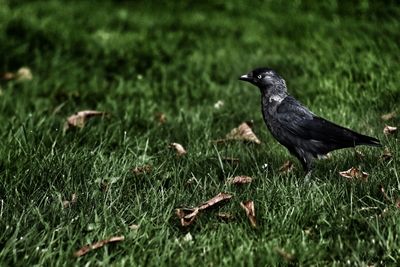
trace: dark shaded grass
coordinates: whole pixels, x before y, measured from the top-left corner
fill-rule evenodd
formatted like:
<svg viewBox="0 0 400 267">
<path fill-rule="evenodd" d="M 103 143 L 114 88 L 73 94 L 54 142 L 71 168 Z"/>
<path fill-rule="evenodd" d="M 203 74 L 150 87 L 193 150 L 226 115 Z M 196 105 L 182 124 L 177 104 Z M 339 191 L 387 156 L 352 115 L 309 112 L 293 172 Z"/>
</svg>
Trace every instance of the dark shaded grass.
<svg viewBox="0 0 400 267">
<path fill-rule="evenodd" d="M 4 265 L 70 265 L 90 263 L 96 265 L 224 265 L 263 266 L 289 263 L 276 251 L 281 249 L 294 255 L 294 265 L 336 265 L 397 264 L 399 259 L 398 209 L 384 198 L 380 190 L 381 184 L 391 199 L 399 197 L 398 152 L 398 136 L 383 136 L 380 115 L 398 109 L 400 94 L 398 87 L 399 68 L 398 25 L 399 7 L 394 4 L 363 1 L 348 3 L 332 1 L 317 4 L 311 1 L 287 3 L 270 2 L 244 3 L 170 3 L 163 6 L 155 2 L 135 3 L 105 1 L 100 3 L 78 2 L 2 1 L 0 7 L 0 70 L 13 71 L 25 65 L 32 69 L 35 78 L 27 83 L 1 82 L 0 119 L 0 262 Z M 290 92 L 310 107 L 317 114 L 366 134 L 378 137 L 395 155 L 390 162 L 379 161 L 380 149 L 360 148 L 366 158 L 358 159 L 351 150 L 335 152 L 332 159 L 318 162 L 312 184 L 304 185 L 302 170 L 297 163 L 294 172 L 286 175 L 279 172 L 279 166 L 290 156 L 267 132 L 262 121 L 257 90 L 237 81 L 238 76 L 254 67 L 266 65 L 277 69 L 287 80 Z M 229 202 L 201 215 L 189 229 L 181 229 L 174 214 L 175 207 L 196 205 L 222 191 L 232 193 L 235 197 Z M 254 130 L 264 143 L 260 146 L 237 143 L 216 146 L 212 141 L 221 137 L 245 120 L 254 120 Z M 107 110 L 108 116 L 91 120 L 84 129 L 61 132 L 66 116 L 83 109 Z M 108 246 L 76 260 L 71 254 L 84 244 L 121 234 L 127 238 L 124 242 Z M 370 174 L 367 183 L 347 181 L 337 173 L 356 165 Z M 238 203 L 250 199 L 255 201 L 258 229 L 251 228 Z M 239 188 L 225 184 L 226 178 L 241 174 L 253 176 L 253 183 Z M 188 155 L 179 159 L 167 145 L 178 141 L 188 149 Z M 153 172 L 140 176 L 132 175 L 131 168 L 151 163 Z M 236 217 L 230 222 L 222 222 L 215 217 L 219 211 L 230 212 Z M 240 158 L 240 165 L 221 164 L 217 158 L 226 156 Z M 63 209 L 62 201 L 71 198 L 72 193 L 77 193 L 78 201 L 72 208 Z M 161 126 L 154 119 L 155 112 L 164 112 L 169 120 Z M 226 103 L 221 110 L 214 109 L 212 104 L 221 99 Z M 127 228 L 132 222 L 141 226 L 136 232 Z M 192 241 L 183 241 L 188 231 L 193 237 Z M 399 126 L 398 118 L 387 123 Z"/>
</svg>

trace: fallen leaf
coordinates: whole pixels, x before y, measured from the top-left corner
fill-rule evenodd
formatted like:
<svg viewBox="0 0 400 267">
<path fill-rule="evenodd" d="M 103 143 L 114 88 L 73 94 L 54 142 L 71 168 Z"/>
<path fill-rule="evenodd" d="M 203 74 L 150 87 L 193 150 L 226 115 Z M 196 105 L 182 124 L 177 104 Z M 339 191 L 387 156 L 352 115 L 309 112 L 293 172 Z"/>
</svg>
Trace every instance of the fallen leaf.
<svg viewBox="0 0 400 267">
<path fill-rule="evenodd" d="M 71 197 L 71 200 L 64 200 L 63 202 L 63 206 L 64 208 L 68 208 L 75 204 L 77 201 L 77 197 L 76 193 L 73 193 Z"/>
<path fill-rule="evenodd" d="M 133 169 L 132 170 L 133 174 L 138 175 L 150 173 L 152 170 L 152 166 L 150 165 L 145 165 L 141 166 L 138 166 Z"/>
<path fill-rule="evenodd" d="M 249 201 L 243 202 L 240 203 L 241 207 L 245 210 L 247 216 L 253 228 L 255 228 L 257 227 L 255 213 L 254 202 L 250 200 Z"/>
<path fill-rule="evenodd" d="M 124 236 L 116 236 L 108 239 L 102 240 L 101 241 L 90 244 L 83 247 L 74 253 L 75 258 L 76 257 L 79 257 L 84 255 L 91 251 L 102 247 L 107 244 L 112 243 L 123 241 L 125 239 Z"/>
<path fill-rule="evenodd" d="M 199 206 L 199 210 L 203 210 L 215 205 L 220 202 L 226 200 L 231 199 L 232 197 L 232 195 L 224 193 L 219 193 L 219 194 L 212 198 L 207 201 Z"/>
<path fill-rule="evenodd" d="M 223 143 L 227 141 L 233 140 L 237 140 L 251 142 L 258 144 L 261 144 L 261 142 L 254 133 L 251 128 L 250 123 L 246 122 L 241 123 L 238 127 L 231 130 L 231 132 L 226 135 L 224 139 L 220 139 L 215 141 L 217 143 Z"/>
<path fill-rule="evenodd" d="M 161 112 L 157 112 L 155 115 L 155 119 L 159 124 L 163 124 L 166 123 L 167 119 L 166 115 L 165 114 Z"/>
<path fill-rule="evenodd" d="M 139 225 L 135 224 L 131 224 L 130 226 L 129 224 L 129 228 L 132 230 L 136 230 L 139 229 Z"/>
<path fill-rule="evenodd" d="M 279 171 L 283 173 L 287 173 L 291 172 L 294 168 L 294 164 L 290 160 L 286 160 L 288 161 L 285 161 L 283 165 L 279 168 Z"/>
<path fill-rule="evenodd" d="M 386 125 L 383 130 L 383 133 L 386 135 L 392 134 L 396 132 L 397 131 L 397 127 L 390 126 Z"/>
<path fill-rule="evenodd" d="M 187 154 L 187 152 L 181 144 L 177 143 L 172 143 L 171 142 L 170 147 L 174 148 L 178 156 L 182 156 L 186 154 Z"/>
<path fill-rule="evenodd" d="M 346 178 L 351 179 L 355 179 L 365 181 L 367 181 L 367 179 L 369 175 L 368 173 L 360 171 L 360 170 L 354 167 L 351 167 L 349 170 L 345 171 L 343 171 L 339 172 L 340 175 Z"/>
<path fill-rule="evenodd" d="M 180 208 L 176 209 L 176 214 L 180 220 L 182 226 L 185 227 L 190 225 L 193 223 L 199 212 L 199 210 L 198 208 L 192 209 L 178 209 Z"/>
<path fill-rule="evenodd" d="M 22 67 L 17 71 L 16 76 L 16 80 L 21 81 L 25 81 L 32 80 L 33 76 L 30 69 L 26 67 Z"/>
<path fill-rule="evenodd" d="M 232 184 L 247 184 L 252 182 L 252 178 L 248 176 L 235 176 L 237 177 L 232 177 L 227 180 L 227 183 Z"/>
<path fill-rule="evenodd" d="M 390 150 L 386 147 L 383 152 L 381 156 L 380 155 L 380 159 L 386 161 L 390 160 L 393 156 Z"/>
<path fill-rule="evenodd" d="M 394 110 L 393 112 L 386 114 L 382 115 L 381 118 L 382 120 L 387 121 L 395 117 L 396 117 L 396 113 Z"/>
<path fill-rule="evenodd" d="M 64 131 L 70 128 L 70 127 L 74 127 L 83 128 L 85 124 L 88 119 L 97 116 L 103 116 L 107 113 L 93 110 L 86 110 L 84 111 L 80 111 L 75 114 L 68 117 L 66 122 L 64 126 Z"/>
<path fill-rule="evenodd" d="M 289 262 L 291 262 L 295 260 L 295 256 L 291 253 L 287 252 L 283 249 L 279 248 L 276 248 L 275 251 L 285 260 Z"/>
<path fill-rule="evenodd" d="M 229 213 L 223 212 L 219 212 L 217 215 L 218 218 L 226 221 L 233 219 L 233 215 Z"/>
<path fill-rule="evenodd" d="M 201 211 L 209 208 L 217 204 L 222 201 L 232 198 L 232 195 L 224 193 L 219 193 L 219 194 L 198 206 L 194 208 L 180 208 L 176 209 L 176 214 L 180 220 L 182 226 L 188 226 L 193 223 L 193 222 L 199 213 Z"/>
<path fill-rule="evenodd" d="M 222 100 L 218 100 L 214 105 L 214 106 L 215 109 L 219 109 L 223 107 L 224 106 L 224 102 Z"/>
</svg>

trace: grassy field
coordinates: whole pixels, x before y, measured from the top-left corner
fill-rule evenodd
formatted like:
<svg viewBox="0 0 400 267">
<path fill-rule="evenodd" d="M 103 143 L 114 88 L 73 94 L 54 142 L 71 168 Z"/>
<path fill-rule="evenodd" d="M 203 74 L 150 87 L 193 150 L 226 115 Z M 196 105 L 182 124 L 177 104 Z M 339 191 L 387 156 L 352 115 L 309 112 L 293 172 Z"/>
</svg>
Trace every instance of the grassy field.
<svg viewBox="0 0 400 267">
<path fill-rule="evenodd" d="M 236 2 L 216 1 L 212 4 L 189 2 L 161 4 L 155 1 L 144 3 L 64 1 L 24 1 L 0 0 L 0 72 L 14 72 L 25 66 L 31 70 L 34 79 L 26 81 L 0 80 L 0 266 L 165 266 L 272 266 L 277 264 L 375 266 L 400 264 L 400 210 L 395 203 L 400 194 L 398 133 L 387 137 L 382 131 L 385 124 L 399 127 L 399 116 L 386 122 L 381 120 L 382 114 L 400 110 L 400 48 L 400 7 L 393 2 L 380 3 L 376 1 L 296 1 Z M 359 147 L 364 157 L 356 157 L 352 149 L 334 152 L 332 158 L 317 163 L 312 183 L 303 184 L 304 175 L 298 162 L 268 134 L 261 116 L 259 89 L 237 80 L 238 76 L 258 66 L 273 67 L 285 78 L 291 93 L 317 114 L 358 131 L 379 138 L 394 156 L 388 161 L 380 160 L 384 149 Z M 175 208 L 196 206 L 220 192 L 230 193 L 234 197 L 224 204 L 201 214 L 191 226 L 182 228 L 175 214 Z M 262 141 L 261 145 L 233 142 L 222 144 L 213 143 L 242 122 L 254 121 L 253 130 Z M 109 113 L 104 118 L 93 118 L 82 128 L 63 132 L 63 125 L 69 115 L 86 108 Z M 80 257 L 74 257 L 73 253 L 86 244 L 121 235 L 125 236 L 125 241 L 107 245 Z M 353 166 L 369 173 L 368 182 L 348 180 L 337 173 Z M 258 227 L 253 229 L 239 203 L 246 200 L 254 200 Z M 253 178 L 252 184 L 240 186 L 226 184 L 226 179 L 238 175 L 247 175 Z M 179 158 L 168 145 L 173 142 L 181 143 L 189 152 Z M 295 163 L 295 170 L 282 174 L 278 169 L 288 158 Z M 132 168 L 151 164 L 152 172 L 135 176 Z M 217 219 L 217 212 L 229 212 L 235 217 L 228 223 Z M 75 193 L 78 200 L 67 208 L 62 201 L 70 199 Z M 154 118 L 157 113 L 166 114 L 166 122 L 161 124 Z M 239 158 L 239 165 L 220 160 L 225 157 Z M 213 106 L 220 99 L 224 104 L 219 110 Z M 130 229 L 131 224 L 139 225 L 139 229 Z M 388 197 L 379 190 L 382 185 Z"/>
</svg>

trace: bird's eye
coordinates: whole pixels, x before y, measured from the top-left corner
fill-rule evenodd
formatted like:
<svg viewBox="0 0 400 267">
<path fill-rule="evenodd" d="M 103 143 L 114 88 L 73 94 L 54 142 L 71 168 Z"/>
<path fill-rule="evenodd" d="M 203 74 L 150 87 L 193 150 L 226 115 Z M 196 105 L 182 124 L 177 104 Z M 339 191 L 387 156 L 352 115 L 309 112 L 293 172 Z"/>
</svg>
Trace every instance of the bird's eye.
<svg viewBox="0 0 400 267">
<path fill-rule="evenodd" d="M 258 75 L 257 78 L 260 79 L 262 78 L 262 75 Z"/>
</svg>

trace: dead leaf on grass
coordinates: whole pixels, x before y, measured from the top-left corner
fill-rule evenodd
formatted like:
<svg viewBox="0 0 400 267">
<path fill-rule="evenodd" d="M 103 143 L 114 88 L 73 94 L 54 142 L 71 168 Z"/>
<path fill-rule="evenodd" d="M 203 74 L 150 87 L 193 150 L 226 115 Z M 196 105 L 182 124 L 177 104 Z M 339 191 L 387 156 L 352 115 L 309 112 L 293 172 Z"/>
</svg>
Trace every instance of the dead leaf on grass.
<svg viewBox="0 0 400 267">
<path fill-rule="evenodd" d="M 68 208 L 75 204 L 77 201 L 77 197 L 76 193 L 73 193 L 71 197 L 71 200 L 65 200 L 61 203 L 63 203 L 63 207 L 66 208 Z"/>
<path fill-rule="evenodd" d="M 170 146 L 172 148 L 174 148 L 178 156 L 182 156 L 186 154 L 187 154 L 187 152 L 181 144 L 177 143 L 171 143 Z"/>
<path fill-rule="evenodd" d="M 102 240 L 101 241 L 90 244 L 83 247 L 74 253 L 75 258 L 76 257 L 79 257 L 84 255 L 91 251 L 102 247 L 107 244 L 112 243 L 123 241 L 125 239 L 124 236 L 116 236 L 108 239 Z"/>
<path fill-rule="evenodd" d="M 390 149 L 386 147 L 383 152 L 381 156 L 380 157 L 381 160 L 385 161 L 389 161 L 393 156 L 390 150 L 388 150 Z"/>
<path fill-rule="evenodd" d="M 140 175 L 150 173 L 152 170 L 152 166 L 148 164 L 147 165 L 139 166 L 136 167 L 132 169 L 132 173 L 136 175 Z"/>
<path fill-rule="evenodd" d="M 187 226 L 191 225 L 199 213 L 201 211 L 209 208 L 217 204 L 222 201 L 231 199 L 232 195 L 224 193 L 219 193 L 219 194 L 198 206 L 194 208 L 180 208 L 176 209 L 176 213 L 181 222 L 182 227 L 183 226 Z"/>
<path fill-rule="evenodd" d="M 237 177 L 232 177 L 227 179 L 227 183 L 232 184 L 247 184 L 252 182 L 252 178 L 248 176 L 235 176 Z"/>
<path fill-rule="evenodd" d="M 68 117 L 66 122 L 65 123 L 64 127 L 64 131 L 68 130 L 69 128 L 74 127 L 83 128 L 88 119 L 92 118 L 93 117 L 103 116 L 107 113 L 93 110 L 86 110 L 84 111 L 80 111 L 75 114 Z"/>
<path fill-rule="evenodd" d="M 250 200 L 248 201 L 242 202 L 240 203 L 241 207 L 245 210 L 247 216 L 250 222 L 252 227 L 254 228 L 258 227 L 257 226 L 255 213 L 254 202 Z"/>
<path fill-rule="evenodd" d="M 346 178 L 353 180 L 361 180 L 365 182 L 366 182 L 369 175 L 369 174 L 358 169 L 354 167 L 352 167 L 348 170 L 339 172 L 340 175 Z"/>
<path fill-rule="evenodd" d="M 382 120 L 387 121 L 395 117 L 396 117 L 396 112 L 394 111 L 392 112 L 391 112 L 387 114 L 382 115 L 381 118 Z"/>
<path fill-rule="evenodd" d="M 286 161 L 285 161 L 283 165 L 279 168 L 279 171 L 283 173 L 287 173 L 291 172 L 294 168 L 294 163 L 292 161 L 288 160 Z"/>
<path fill-rule="evenodd" d="M 397 127 L 393 127 L 393 126 L 386 125 L 383 130 L 383 133 L 386 135 L 394 134 L 397 130 Z"/>
<path fill-rule="evenodd" d="M 231 130 L 231 132 L 226 135 L 224 139 L 215 140 L 214 142 L 219 143 L 223 143 L 227 141 L 235 140 L 251 142 L 252 143 L 261 144 L 261 142 L 251 129 L 250 122 L 242 122 L 238 127 Z"/>
</svg>

